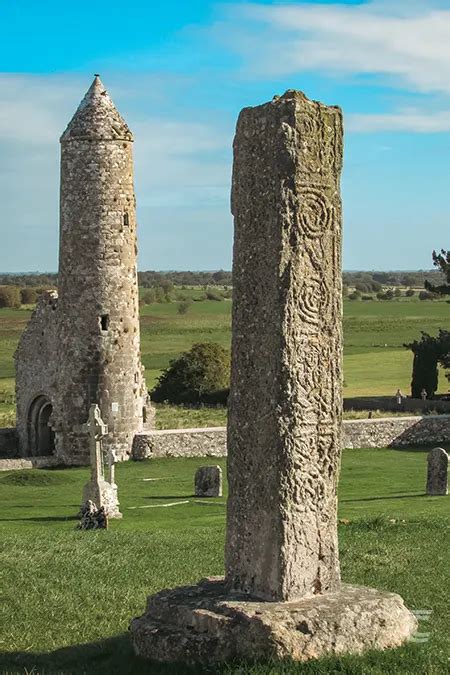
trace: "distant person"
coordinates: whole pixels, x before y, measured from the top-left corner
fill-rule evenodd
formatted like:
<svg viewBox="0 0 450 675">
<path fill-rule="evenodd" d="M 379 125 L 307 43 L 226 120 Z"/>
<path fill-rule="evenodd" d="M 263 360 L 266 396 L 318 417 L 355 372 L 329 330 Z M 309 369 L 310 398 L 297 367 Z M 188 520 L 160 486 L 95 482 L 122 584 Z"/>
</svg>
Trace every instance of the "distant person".
<svg viewBox="0 0 450 675">
<path fill-rule="evenodd" d="M 401 407 L 404 396 L 399 388 L 398 390 L 397 388 L 396 396 L 396 400 L 398 405 Z"/>
<path fill-rule="evenodd" d="M 422 388 L 420 395 L 422 400 L 426 400 L 427 398 L 427 392 L 425 388 Z"/>
</svg>

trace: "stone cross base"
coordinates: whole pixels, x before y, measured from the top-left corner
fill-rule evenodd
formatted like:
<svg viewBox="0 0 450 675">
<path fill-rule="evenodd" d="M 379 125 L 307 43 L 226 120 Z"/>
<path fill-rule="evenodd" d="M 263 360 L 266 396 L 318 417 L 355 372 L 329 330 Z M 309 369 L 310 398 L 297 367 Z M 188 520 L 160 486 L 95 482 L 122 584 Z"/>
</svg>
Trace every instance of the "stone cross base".
<svg viewBox="0 0 450 675">
<path fill-rule="evenodd" d="M 91 480 L 84 486 L 83 495 L 83 504 L 90 500 L 96 504 L 99 508 L 103 506 L 108 518 L 122 518 L 122 514 L 119 509 L 118 494 L 118 489 L 116 484 L 110 484 L 109 482 L 102 480 Z"/>
<path fill-rule="evenodd" d="M 139 656 L 157 661 L 195 663 L 206 665 L 234 659 L 292 659 L 296 661 L 305 661 L 332 654 L 359 653 L 369 649 L 383 649 L 396 647 L 408 640 L 417 629 L 417 621 L 405 606 L 399 595 L 359 586 L 343 585 L 339 591 L 296 602 L 276 602 L 248 601 L 244 597 L 227 595 L 222 577 L 203 579 L 197 586 L 188 586 L 162 591 L 148 598 L 146 613 L 132 621 L 130 628 L 134 649 Z"/>
</svg>

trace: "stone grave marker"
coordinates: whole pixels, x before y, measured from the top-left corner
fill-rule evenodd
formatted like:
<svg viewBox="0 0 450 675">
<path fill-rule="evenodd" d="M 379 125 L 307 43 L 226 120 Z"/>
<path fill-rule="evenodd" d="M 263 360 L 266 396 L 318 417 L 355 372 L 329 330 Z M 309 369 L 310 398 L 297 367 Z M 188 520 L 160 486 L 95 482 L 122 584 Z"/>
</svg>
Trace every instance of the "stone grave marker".
<svg viewBox="0 0 450 675">
<path fill-rule="evenodd" d="M 89 420 L 83 427 L 83 431 L 89 432 L 90 448 L 91 474 L 90 480 L 85 486 L 83 492 L 83 500 L 82 513 L 84 507 L 90 500 L 98 510 L 103 508 L 108 518 L 122 518 L 119 508 L 118 495 L 118 489 L 115 483 L 115 466 L 116 458 L 112 448 L 108 449 L 107 459 L 109 472 L 109 481 L 105 480 L 103 455 L 102 446 L 102 440 L 108 433 L 108 427 L 102 420 L 98 404 L 92 404 L 89 411 Z"/>
<path fill-rule="evenodd" d="M 437 447 L 429 452 L 427 458 L 427 476 L 426 493 L 431 496 L 446 495 L 448 494 L 448 471 L 449 457 L 447 452 L 442 448 Z"/>
<path fill-rule="evenodd" d="M 217 466 L 203 466 L 198 468 L 196 472 L 194 481 L 195 485 L 195 496 L 200 497 L 222 497 L 222 471 L 221 467 L 216 465 Z"/>
</svg>

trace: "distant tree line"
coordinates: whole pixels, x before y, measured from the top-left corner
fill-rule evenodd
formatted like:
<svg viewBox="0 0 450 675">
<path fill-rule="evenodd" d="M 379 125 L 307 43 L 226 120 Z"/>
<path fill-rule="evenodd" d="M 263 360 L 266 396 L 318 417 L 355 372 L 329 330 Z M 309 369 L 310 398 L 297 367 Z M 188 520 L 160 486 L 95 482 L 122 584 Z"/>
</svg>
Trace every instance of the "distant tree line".
<svg viewBox="0 0 450 675">
<path fill-rule="evenodd" d="M 403 271 L 343 271 L 343 285 L 354 288 L 362 292 L 380 292 L 385 287 L 399 287 L 426 288 L 425 282 L 438 285 L 443 283 L 445 278 L 440 268 L 435 270 Z"/>
<path fill-rule="evenodd" d="M 343 271 L 343 282 L 345 286 L 354 288 L 363 293 L 376 293 L 382 291 L 384 287 L 402 287 L 425 288 L 431 291 L 430 286 L 439 286 L 445 284 L 445 275 L 439 265 L 437 270 L 402 271 L 379 272 L 375 271 Z M 223 270 L 213 271 L 150 271 L 138 272 L 139 285 L 144 288 L 165 287 L 169 282 L 172 286 L 232 286 L 232 272 Z M 22 287 L 29 286 L 34 287 L 53 288 L 57 286 L 57 273 L 27 273 L 25 274 L 0 274 L 0 286 L 11 285 Z M 436 255 L 436 260 L 443 256 L 442 252 Z M 450 265 L 450 261 L 448 259 L 445 264 Z"/>
<path fill-rule="evenodd" d="M 46 290 L 43 288 L 35 288 L 27 286 L 23 288 L 20 288 L 16 286 L 7 285 L 5 286 L 0 286 L 0 308 L 19 308 L 23 305 L 32 305 L 36 303 L 39 294 Z"/>
<path fill-rule="evenodd" d="M 31 287 L 48 289 L 57 287 L 57 274 L 53 273 L 25 273 L 21 274 L 5 273 L 0 275 L 0 286 L 4 286 Z"/>
<path fill-rule="evenodd" d="M 230 271 L 219 270 L 211 272 L 199 271 L 170 271 L 166 272 L 148 271 L 138 272 L 138 278 L 139 286 L 146 288 L 161 287 L 170 282 L 173 286 L 232 286 L 232 276 Z"/>
</svg>

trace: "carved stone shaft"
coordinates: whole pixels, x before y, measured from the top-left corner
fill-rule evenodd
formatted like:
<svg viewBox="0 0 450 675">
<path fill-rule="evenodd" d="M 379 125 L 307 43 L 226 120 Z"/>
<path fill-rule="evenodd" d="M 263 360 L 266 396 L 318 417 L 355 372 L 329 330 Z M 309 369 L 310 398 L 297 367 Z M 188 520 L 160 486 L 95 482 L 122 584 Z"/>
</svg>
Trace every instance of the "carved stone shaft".
<svg viewBox="0 0 450 675">
<path fill-rule="evenodd" d="M 338 589 L 340 582 L 336 516 L 341 428 L 341 207 L 339 183 L 342 159 L 342 121 L 340 109 L 308 100 L 301 92 L 289 91 L 269 103 L 240 112 L 234 144 L 232 204 L 235 226 L 233 273 L 233 315 L 232 368 L 228 429 L 228 470 L 229 490 L 226 553 L 226 581 L 229 589 L 267 600 L 294 600 Z"/>
<path fill-rule="evenodd" d="M 449 457 L 447 452 L 442 448 L 437 447 L 429 452 L 427 458 L 427 480 L 426 491 L 427 495 L 432 495 L 436 496 L 448 494 L 448 471 Z"/>
</svg>

